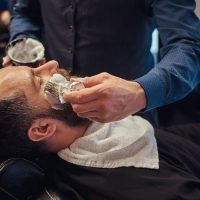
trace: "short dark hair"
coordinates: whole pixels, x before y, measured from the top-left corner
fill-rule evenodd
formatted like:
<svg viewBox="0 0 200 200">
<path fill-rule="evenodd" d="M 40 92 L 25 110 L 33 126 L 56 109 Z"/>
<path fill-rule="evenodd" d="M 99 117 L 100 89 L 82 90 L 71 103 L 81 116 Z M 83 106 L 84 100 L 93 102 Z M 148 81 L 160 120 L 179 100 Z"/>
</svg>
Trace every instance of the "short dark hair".
<svg viewBox="0 0 200 200">
<path fill-rule="evenodd" d="M 25 156 L 30 153 L 34 152 L 35 149 L 37 145 L 33 144 L 27 137 L 27 131 L 31 124 L 31 116 L 30 118 L 31 112 L 30 107 L 26 104 L 26 99 L 23 94 L 23 96 L 12 97 L 6 98 L 0 100 L 0 157 L 2 158 L 6 158 L 12 156 Z"/>
<path fill-rule="evenodd" d="M 29 105 L 26 98 L 24 94 L 19 94 L 8 98 L 0 99 L 0 158 L 7 158 L 15 156 L 20 156 L 29 157 L 41 155 L 41 153 L 46 153 L 48 150 L 46 143 L 42 141 L 36 142 L 31 141 L 27 136 L 27 132 L 33 121 L 39 118 L 44 117 L 48 117 L 55 118 L 62 121 L 71 126 L 78 126 L 90 123 L 89 120 L 78 117 L 73 111 L 70 105 L 66 103 L 66 108 L 63 112 L 57 111 L 53 109 L 44 109 L 36 107 Z"/>
</svg>

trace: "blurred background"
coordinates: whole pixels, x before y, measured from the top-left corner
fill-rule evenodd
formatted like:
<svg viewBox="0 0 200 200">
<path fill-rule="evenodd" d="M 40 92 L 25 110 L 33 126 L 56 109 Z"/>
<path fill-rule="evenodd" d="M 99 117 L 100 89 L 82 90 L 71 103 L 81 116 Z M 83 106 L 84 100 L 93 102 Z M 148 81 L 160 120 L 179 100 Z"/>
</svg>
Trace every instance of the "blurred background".
<svg viewBox="0 0 200 200">
<path fill-rule="evenodd" d="M 196 0 L 197 5 L 196 12 L 199 17 L 200 17 L 200 0 Z"/>
<path fill-rule="evenodd" d="M 0 0 L 0 63 L 2 63 L 2 58 L 5 54 L 5 48 L 9 40 L 9 32 L 10 18 L 9 5 L 10 7 L 11 0 Z"/>
</svg>

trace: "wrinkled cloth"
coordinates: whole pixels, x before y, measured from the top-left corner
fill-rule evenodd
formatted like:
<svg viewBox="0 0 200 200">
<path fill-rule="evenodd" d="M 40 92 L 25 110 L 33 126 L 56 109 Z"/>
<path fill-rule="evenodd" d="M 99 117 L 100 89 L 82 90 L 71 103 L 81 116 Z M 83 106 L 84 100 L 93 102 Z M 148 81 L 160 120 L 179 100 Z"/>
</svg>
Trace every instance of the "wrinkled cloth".
<svg viewBox="0 0 200 200">
<path fill-rule="evenodd" d="M 105 168 L 129 167 L 133 166 L 133 167 L 154 169 L 158 169 L 159 167 L 158 150 L 153 128 L 149 122 L 138 116 L 130 116 L 122 120 L 105 124 L 97 122 L 93 122 L 86 131 L 83 137 L 78 138 L 70 147 L 59 152 L 58 151 L 58 156 L 64 160 L 77 165 L 92 167 Z"/>
</svg>

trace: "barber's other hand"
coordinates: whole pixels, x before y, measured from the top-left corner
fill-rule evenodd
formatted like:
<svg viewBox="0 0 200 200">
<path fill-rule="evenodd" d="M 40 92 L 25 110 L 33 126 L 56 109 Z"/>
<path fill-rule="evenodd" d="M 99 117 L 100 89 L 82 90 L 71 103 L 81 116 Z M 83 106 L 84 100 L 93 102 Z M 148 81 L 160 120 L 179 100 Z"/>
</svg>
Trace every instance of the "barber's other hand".
<svg viewBox="0 0 200 200">
<path fill-rule="evenodd" d="M 12 66 L 12 62 L 10 58 L 7 56 L 3 57 L 3 59 L 2 66 L 5 67 Z"/>
<path fill-rule="evenodd" d="M 79 91 L 75 91 L 64 95 L 64 99 L 72 104 L 72 107 L 75 113 L 76 112 L 78 116 L 101 122 L 105 122 L 116 121 L 122 119 L 143 109 L 146 107 L 146 97 L 143 89 L 137 82 L 129 81 L 114 76 L 107 73 L 102 73 L 91 77 L 87 77 L 84 83 L 86 88 Z"/>
</svg>

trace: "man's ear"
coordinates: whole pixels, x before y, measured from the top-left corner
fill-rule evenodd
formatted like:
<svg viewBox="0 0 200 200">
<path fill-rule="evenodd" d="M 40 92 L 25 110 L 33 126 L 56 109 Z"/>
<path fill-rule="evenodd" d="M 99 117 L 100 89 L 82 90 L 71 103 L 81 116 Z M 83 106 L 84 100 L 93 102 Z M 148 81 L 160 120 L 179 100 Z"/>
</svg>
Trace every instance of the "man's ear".
<svg viewBox="0 0 200 200">
<path fill-rule="evenodd" d="M 32 124 L 28 130 L 28 136 L 31 141 L 41 141 L 49 138 L 53 135 L 55 134 L 57 126 L 56 125 L 53 121 L 53 119 L 45 118 L 40 118 L 35 120 L 34 120 Z"/>
</svg>

